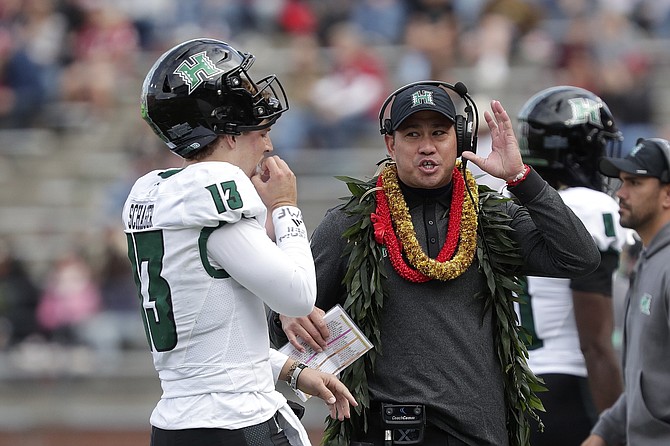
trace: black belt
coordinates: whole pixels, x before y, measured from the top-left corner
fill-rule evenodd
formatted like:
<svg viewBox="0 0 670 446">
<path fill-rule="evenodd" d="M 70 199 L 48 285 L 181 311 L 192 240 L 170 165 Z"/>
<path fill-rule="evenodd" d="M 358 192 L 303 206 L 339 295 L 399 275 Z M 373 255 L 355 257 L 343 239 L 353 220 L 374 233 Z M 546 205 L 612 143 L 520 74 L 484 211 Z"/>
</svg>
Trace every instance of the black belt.
<svg viewBox="0 0 670 446">
<path fill-rule="evenodd" d="M 282 427 L 284 420 L 280 413 L 276 412 L 274 416 L 267 421 L 243 428 L 235 429 L 207 428 L 196 428 L 176 430 L 164 430 L 152 426 L 151 442 L 152 446 L 206 444 L 223 444 L 253 446 L 263 446 L 267 445 L 280 446 L 291 446 Z"/>
</svg>

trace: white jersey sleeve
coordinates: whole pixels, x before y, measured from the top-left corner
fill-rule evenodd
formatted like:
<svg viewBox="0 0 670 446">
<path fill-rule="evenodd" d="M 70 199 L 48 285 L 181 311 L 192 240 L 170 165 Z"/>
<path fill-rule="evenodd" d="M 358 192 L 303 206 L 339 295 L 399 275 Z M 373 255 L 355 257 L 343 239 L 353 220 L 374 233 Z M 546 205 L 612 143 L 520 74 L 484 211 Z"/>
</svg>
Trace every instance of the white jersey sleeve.
<svg viewBox="0 0 670 446">
<path fill-rule="evenodd" d="M 272 368 L 275 383 L 279 380 L 280 376 L 279 376 L 282 369 L 289 357 L 285 354 L 275 349 L 270 349 L 270 361 Z"/>
<path fill-rule="evenodd" d="M 212 233 L 208 242 L 208 251 L 216 263 L 224 269 L 241 285 L 263 300 L 271 309 L 279 313 L 294 317 L 307 315 L 313 308 L 316 291 L 316 277 L 311 252 L 303 243 L 308 240 L 300 209 L 287 206 L 274 210 L 272 217 L 277 241 L 276 245 L 265 234 L 265 229 L 256 220 L 244 219 L 234 225 L 225 225 Z"/>
</svg>

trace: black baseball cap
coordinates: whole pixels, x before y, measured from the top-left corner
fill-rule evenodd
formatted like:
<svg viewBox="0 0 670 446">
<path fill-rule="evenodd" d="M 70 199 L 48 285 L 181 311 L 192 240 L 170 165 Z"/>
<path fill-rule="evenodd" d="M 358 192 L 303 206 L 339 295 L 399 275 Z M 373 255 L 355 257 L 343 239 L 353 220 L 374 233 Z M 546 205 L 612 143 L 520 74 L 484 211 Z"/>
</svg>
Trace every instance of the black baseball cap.
<svg viewBox="0 0 670 446">
<path fill-rule="evenodd" d="M 439 112 L 453 122 L 455 122 L 455 106 L 449 94 L 442 88 L 434 85 L 424 84 L 417 84 L 398 93 L 394 99 L 391 107 L 390 118 L 392 126 L 391 128 L 394 132 L 401 125 L 404 120 L 417 111 L 428 110 Z"/>
<path fill-rule="evenodd" d="M 640 137 L 637 141 L 635 146 L 625 158 L 607 157 L 600 158 L 599 167 L 599 171 L 607 177 L 618 178 L 620 173 L 623 172 L 639 176 L 654 177 L 658 178 L 663 182 L 670 182 L 669 160 L 666 157 L 665 152 L 670 156 L 670 143 L 666 140 L 659 138 L 641 139 Z"/>
</svg>

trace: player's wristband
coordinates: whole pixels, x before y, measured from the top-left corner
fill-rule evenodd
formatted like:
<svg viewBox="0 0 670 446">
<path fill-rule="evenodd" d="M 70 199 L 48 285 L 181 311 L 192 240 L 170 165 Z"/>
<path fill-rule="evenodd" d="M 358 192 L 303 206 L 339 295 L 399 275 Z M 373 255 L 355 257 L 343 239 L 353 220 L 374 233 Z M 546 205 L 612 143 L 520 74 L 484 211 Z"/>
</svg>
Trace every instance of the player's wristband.
<svg viewBox="0 0 670 446">
<path fill-rule="evenodd" d="M 303 363 L 296 361 L 289 370 L 289 378 L 288 383 L 289 387 L 295 391 L 297 390 L 298 379 L 301 373 L 307 366 Z"/>
<path fill-rule="evenodd" d="M 528 175 L 530 172 L 530 168 L 528 165 L 524 164 L 524 170 L 518 173 L 511 181 L 507 181 L 507 186 L 515 186 L 519 184 L 524 180 L 525 180 Z"/>
<path fill-rule="evenodd" d="M 308 240 L 308 236 L 300 209 L 294 206 L 282 206 L 272 211 L 272 217 L 277 244 L 281 244 L 282 241 L 288 240 L 294 238 L 298 238 Z"/>
</svg>

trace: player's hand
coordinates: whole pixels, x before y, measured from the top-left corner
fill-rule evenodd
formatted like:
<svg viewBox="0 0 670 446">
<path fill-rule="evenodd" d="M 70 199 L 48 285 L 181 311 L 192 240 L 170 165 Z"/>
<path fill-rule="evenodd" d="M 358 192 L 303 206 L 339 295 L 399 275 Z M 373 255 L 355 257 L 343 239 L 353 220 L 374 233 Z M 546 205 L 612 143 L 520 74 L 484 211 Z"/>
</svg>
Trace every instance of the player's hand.
<svg viewBox="0 0 670 446">
<path fill-rule="evenodd" d="M 331 418 L 335 419 L 344 420 L 344 418 L 350 418 L 350 406 L 357 406 L 358 404 L 345 385 L 334 375 L 327 373 L 308 367 L 301 372 L 298 378 L 297 386 L 301 391 L 320 398 L 324 400 L 329 409 Z"/>
<path fill-rule="evenodd" d="M 322 351 L 327 347 L 327 343 L 330 333 L 324 319 L 325 312 L 318 307 L 314 307 L 313 311 L 308 315 L 304 317 L 290 317 L 283 315 L 278 316 L 283 330 L 292 345 L 301 352 L 305 352 L 305 348 L 300 344 L 300 339 L 304 340 L 311 348 L 318 352 Z"/>
<path fill-rule="evenodd" d="M 499 101 L 493 100 L 491 103 L 491 112 L 485 111 L 484 116 L 489 128 L 491 136 L 491 151 L 486 159 L 470 151 L 464 151 L 462 157 L 472 162 L 484 171 L 493 176 L 499 178 L 509 181 L 513 180 L 517 174 L 524 171 L 524 166 L 517 139 L 514 133 L 512 122 L 509 116 Z"/>
<path fill-rule="evenodd" d="M 601 436 L 593 434 L 592 434 L 587 437 L 585 441 L 581 443 L 581 446 L 607 446 L 607 444 Z"/>
<path fill-rule="evenodd" d="M 284 206 L 297 206 L 297 182 L 296 177 L 286 162 L 274 154 L 265 158 L 260 163 L 256 173 L 250 178 L 265 205 L 270 212 L 279 207 Z"/>
</svg>

